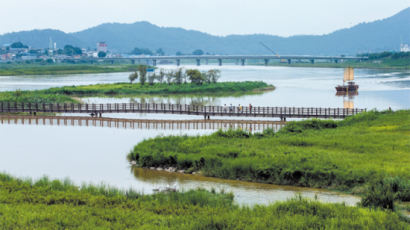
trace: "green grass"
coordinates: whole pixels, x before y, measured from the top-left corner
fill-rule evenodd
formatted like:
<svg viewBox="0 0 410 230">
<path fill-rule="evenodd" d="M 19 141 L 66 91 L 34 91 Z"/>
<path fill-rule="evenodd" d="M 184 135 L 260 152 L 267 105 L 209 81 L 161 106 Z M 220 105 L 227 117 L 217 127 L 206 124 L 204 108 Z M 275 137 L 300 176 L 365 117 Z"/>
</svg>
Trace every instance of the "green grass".
<svg viewBox="0 0 410 230">
<path fill-rule="evenodd" d="M 75 97 L 94 96 L 127 96 L 150 95 L 184 95 L 195 94 L 220 96 L 227 95 L 241 95 L 251 93 L 256 93 L 268 90 L 273 90 L 274 87 L 263 82 L 255 82 L 247 81 L 245 82 L 224 82 L 199 85 L 190 83 L 177 85 L 178 84 L 161 84 L 157 83 L 153 85 L 146 84 L 142 85 L 138 83 L 133 84 L 127 83 L 102 84 L 82 86 L 70 86 L 33 91 L 0 92 L 0 102 L 49 103 L 80 103 Z"/>
<path fill-rule="evenodd" d="M 242 131 L 236 131 L 218 132 L 208 136 L 189 137 L 185 136 L 174 136 L 162 137 L 146 140 L 136 145 L 128 156 L 128 160 L 134 160 L 142 167 L 171 166 L 191 171 L 201 171 L 205 176 L 278 184 L 337 189 L 347 191 L 360 191 L 364 189 L 365 184 L 372 181 L 395 177 L 403 183 L 407 189 L 401 196 L 400 200 L 410 200 L 410 110 L 394 112 L 377 112 L 373 111 L 347 118 L 342 121 L 334 121 L 312 120 L 296 122 L 291 122 L 277 134 L 267 130 L 264 134 L 251 135 Z"/>
<path fill-rule="evenodd" d="M 105 64 L 52 64 L 48 65 L 30 64 L 0 64 L 0 76 L 8 76 L 31 75 L 55 75 L 78 74 L 106 73 L 123 72 L 131 72 L 137 70 L 138 65 L 133 65 L 119 64 L 115 65 Z"/>
<path fill-rule="evenodd" d="M 409 224 L 401 220 L 395 212 L 355 207 L 348 207 L 342 204 L 325 204 L 297 197 L 285 202 L 280 202 L 267 206 L 241 207 L 233 203 L 233 196 L 229 194 L 221 194 L 200 190 L 171 193 L 163 193 L 152 195 L 142 195 L 132 191 L 122 191 L 113 188 L 90 186 L 75 187 L 69 180 L 62 181 L 43 179 L 33 182 L 29 180 L 16 179 L 4 174 L 0 174 L 0 229 L 396 229 L 409 229 Z"/>
<path fill-rule="evenodd" d="M 35 91 L 22 91 L 18 90 L 14 92 L 0 92 L 0 102 L 19 103 L 79 103 L 79 100 L 77 100 L 71 97 L 66 95 L 56 94 L 47 94 Z"/>
</svg>

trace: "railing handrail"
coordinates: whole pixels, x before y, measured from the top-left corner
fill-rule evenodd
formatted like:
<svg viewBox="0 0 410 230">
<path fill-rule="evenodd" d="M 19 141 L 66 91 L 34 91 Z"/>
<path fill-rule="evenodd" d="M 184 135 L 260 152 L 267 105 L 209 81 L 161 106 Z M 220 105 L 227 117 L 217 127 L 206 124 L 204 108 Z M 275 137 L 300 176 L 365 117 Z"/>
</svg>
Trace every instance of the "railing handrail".
<svg viewBox="0 0 410 230">
<path fill-rule="evenodd" d="M 343 117 L 352 115 L 366 111 L 366 109 L 350 108 L 333 108 L 311 107 L 280 107 L 258 106 L 253 107 L 245 106 L 214 106 L 200 105 L 178 104 L 150 103 L 116 103 L 98 104 L 94 103 L 88 104 L 60 103 L 28 103 L 6 102 L 0 102 L 0 112 L 58 112 L 73 113 L 77 112 L 81 113 L 88 112 L 86 113 L 137 112 L 175 113 L 201 114 L 226 115 L 239 115 L 243 116 L 247 115 L 276 116 L 297 116 L 320 117 Z"/>
</svg>

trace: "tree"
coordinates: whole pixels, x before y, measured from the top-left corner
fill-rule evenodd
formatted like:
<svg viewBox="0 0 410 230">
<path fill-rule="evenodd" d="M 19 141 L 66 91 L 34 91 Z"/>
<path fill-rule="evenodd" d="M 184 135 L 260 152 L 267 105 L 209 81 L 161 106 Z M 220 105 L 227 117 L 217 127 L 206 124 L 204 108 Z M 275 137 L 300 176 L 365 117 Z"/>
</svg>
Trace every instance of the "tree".
<svg viewBox="0 0 410 230">
<path fill-rule="evenodd" d="M 221 73 L 220 70 L 214 69 L 212 69 L 208 71 L 207 76 L 209 80 L 209 83 L 216 83 L 219 79 L 221 75 L 219 74 Z"/>
<path fill-rule="evenodd" d="M 139 65 L 137 69 L 138 69 L 139 77 L 139 78 L 141 85 L 144 85 L 146 81 L 147 77 L 147 66 L 143 65 Z"/>
<path fill-rule="evenodd" d="M 187 75 L 191 82 L 191 83 L 198 84 L 198 85 L 202 84 L 204 79 L 203 78 L 203 74 L 198 70 L 194 69 L 190 69 L 186 71 L 186 75 Z"/>
<path fill-rule="evenodd" d="M 159 56 L 164 56 L 165 54 L 165 53 L 162 48 L 158 48 L 160 49 L 157 49 L 156 54 Z"/>
<path fill-rule="evenodd" d="M 82 53 L 81 49 L 80 48 L 69 45 L 65 45 L 63 51 L 64 54 L 70 56 L 77 55 L 81 55 Z"/>
<path fill-rule="evenodd" d="M 175 72 L 171 70 L 171 71 L 168 72 L 166 76 L 167 76 L 167 83 L 170 85 L 172 82 L 173 78 L 175 78 Z"/>
<path fill-rule="evenodd" d="M 22 42 L 15 42 L 11 44 L 11 48 L 17 48 L 15 49 L 20 48 L 28 48 L 28 46 L 23 44 Z"/>
<path fill-rule="evenodd" d="M 184 69 L 180 68 L 175 72 L 175 83 L 178 84 L 182 84 L 184 76 L 185 75 L 183 70 Z"/>
<path fill-rule="evenodd" d="M 135 49 L 131 51 L 131 54 L 138 55 L 153 55 L 153 53 L 150 49 L 146 48 L 133 48 Z"/>
<path fill-rule="evenodd" d="M 157 80 L 157 76 L 155 73 L 153 74 L 148 75 L 148 81 L 149 85 L 154 85 L 154 82 L 156 78 Z"/>
<path fill-rule="evenodd" d="M 131 83 L 132 85 L 133 81 L 135 81 L 138 77 L 138 73 L 136 72 L 135 72 L 129 75 L 130 84 Z"/>
<path fill-rule="evenodd" d="M 165 71 L 162 69 L 161 69 L 159 74 L 158 77 L 159 83 L 161 83 L 162 84 L 164 80 L 165 75 Z"/>
<path fill-rule="evenodd" d="M 101 51 L 99 53 L 98 51 L 98 56 L 99 58 L 103 58 L 106 57 L 107 54 L 105 52 Z"/>
<path fill-rule="evenodd" d="M 203 55 L 204 53 L 204 51 L 200 49 L 198 49 L 192 52 L 194 53 L 191 54 L 196 55 Z"/>
</svg>

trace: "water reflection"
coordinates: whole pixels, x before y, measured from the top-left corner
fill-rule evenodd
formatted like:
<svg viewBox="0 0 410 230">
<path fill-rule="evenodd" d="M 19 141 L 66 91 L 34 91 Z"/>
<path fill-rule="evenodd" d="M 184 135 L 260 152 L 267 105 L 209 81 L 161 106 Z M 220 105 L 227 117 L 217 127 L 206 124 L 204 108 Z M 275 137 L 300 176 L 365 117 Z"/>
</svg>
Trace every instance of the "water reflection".
<svg viewBox="0 0 410 230">
<path fill-rule="evenodd" d="M 268 128 L 277 131 L 286 124 L 283 122 L 278 121 L 246 120 L 158 120 L 136 119 L 110 118 L 83 117 L 77 116 L 34 116 L 12 115 L 2 115 L 0 118 L 0 124 L 32 125 L 51 126 L 56 126 L 103 127 L 129 129 L 142 129 L 165 130 L 218 130 L 239 129 L 252 132 L 261 131 Z"/>
<path fill-rule="evenodd" d="M 355 96 L 357 96 L 360 94 L 356 91 L 354 92 L 337 92 L 336 95 L 338 97 L 343 97 L 343 108 L 348 109 L 354 109 L 354 100 Z"/>
<path fill-rule="evenodd" d="M 263 204 L 267 204 L 279 201 L 285 201 L 299 194 L 305 197 L 313 199 L 316 197 L 319 201 L 331 203 L 341 203 L 343 202 L 351 206 L 355 205 L 360 201 L 359 197 L 325 190 L 306 188 L 291 186 L 281 186 L 266 184 L 229 180 L 179 173 L 171 173 L 164 171 L 160 171 L 131 167 L 131 171 L 136 179 L 154 185 L 152 190 L 155 190 L 167 187 L 173 187 L 180 191 L 185 191 L 191 189 L 201 188 L 209 190 L 214 189 L 218 191 L 232 192 L 237 203 L 246 205 Z"/>
<path fill-rule="evenodd" d="M 179 96 L 173 95 L 175 96 L 141 96 L 137 97 L 129 98 L 129 103 L 138 103 L 145 104 L 143 103 L 160 104 L 182 104 L 200 106 L 216 105 L 220 103 L 218 97 L 212 96 Z M 88 101 L 89 99 L 88 100 L 87 98 L 82 101 Z"/>
</svg>

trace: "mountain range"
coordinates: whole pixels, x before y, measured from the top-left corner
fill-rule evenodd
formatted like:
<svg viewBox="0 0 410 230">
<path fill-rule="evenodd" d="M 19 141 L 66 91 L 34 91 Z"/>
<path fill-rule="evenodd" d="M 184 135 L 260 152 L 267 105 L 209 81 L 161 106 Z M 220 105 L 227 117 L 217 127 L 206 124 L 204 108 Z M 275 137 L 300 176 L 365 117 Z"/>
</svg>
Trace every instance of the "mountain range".
<svg viewBox="0 0 410 230">
<path fill-rule="evenodd" d="M 271 54 L 271 52 L 260 43 L 265 44 L 277 53 L 282 54 L 319 55 L 354 55 L 359 53 L 376 52 L 391 50 L 398 50 L 401 42 L 410 44 L 410 7 L 387 19 L 366 23 L 362 23 L 347 29 L 343 29 L 324 35 L 302 35 L 287 37 L 283 37 L 263 34 L 243 35 L 215 36 L 198 31 L 167 27 L 160 27 L 147 22 L 138 22 L 131 24 L 107 23 L 75 33 L 66 33 L 62 31 L 49 29 L 17 32 L 0 35 L 0 45 L 20 41 L 27 45 L 37 48 L 43 48 L 48 47 L 50 37 L 61 49 L 65 44 L 94 49 L 97 42 L 104 41 L 108 44 L 109 49 L 117 52 L 128 53 L 136 47 L 154 50 L 161 48 L 169 55 L 173 55 L 177 52 L 190 53 L 196 49 L 201 49 L 207 52 L 217 54 Z"/>
</svg>

